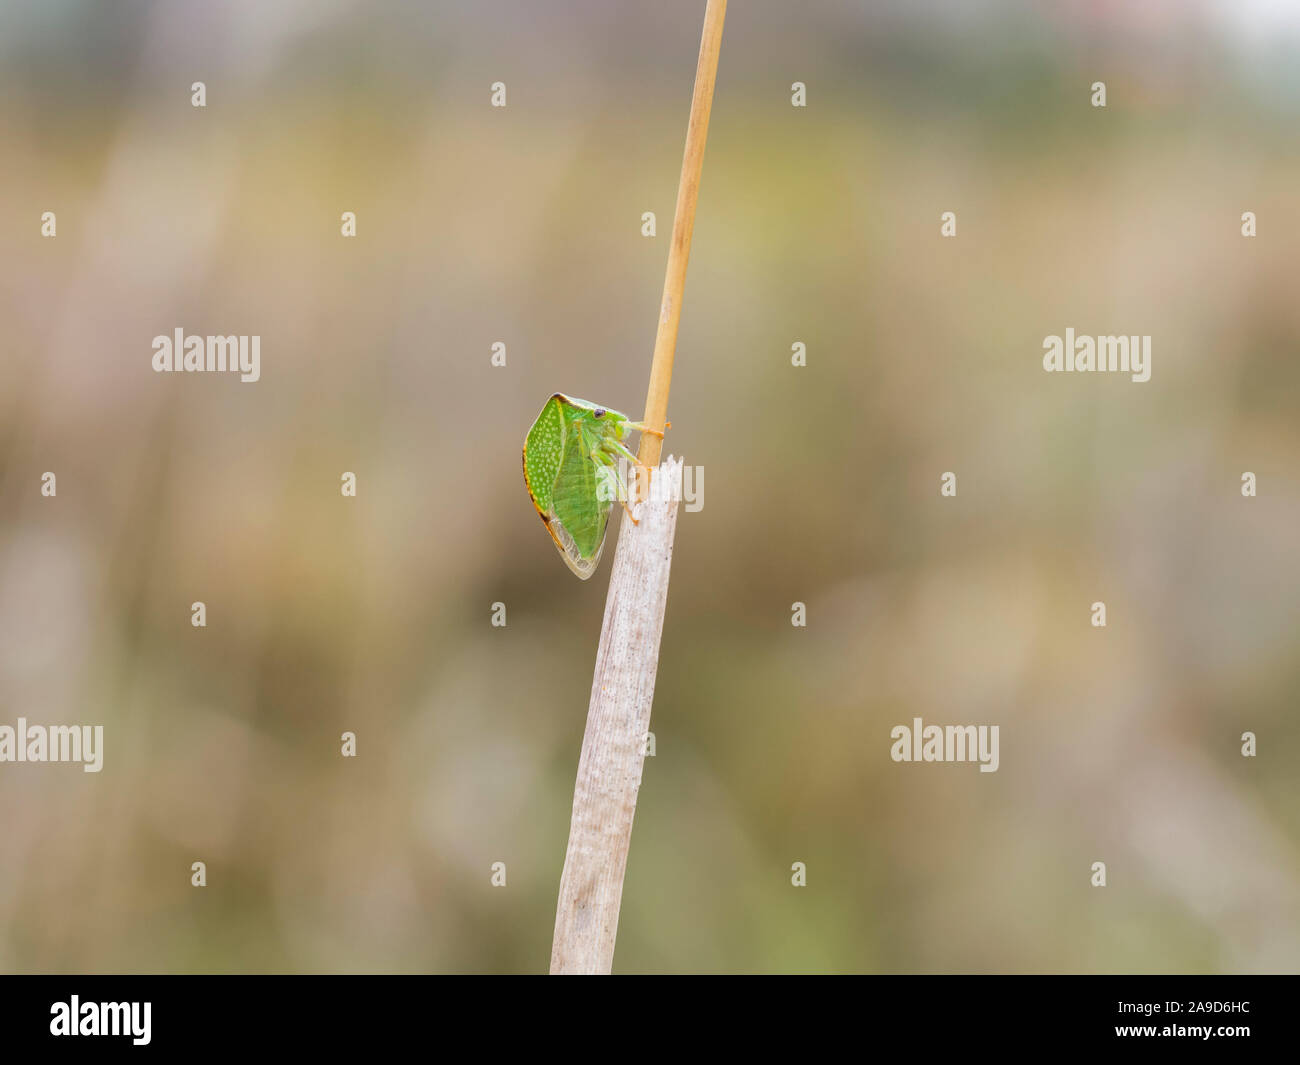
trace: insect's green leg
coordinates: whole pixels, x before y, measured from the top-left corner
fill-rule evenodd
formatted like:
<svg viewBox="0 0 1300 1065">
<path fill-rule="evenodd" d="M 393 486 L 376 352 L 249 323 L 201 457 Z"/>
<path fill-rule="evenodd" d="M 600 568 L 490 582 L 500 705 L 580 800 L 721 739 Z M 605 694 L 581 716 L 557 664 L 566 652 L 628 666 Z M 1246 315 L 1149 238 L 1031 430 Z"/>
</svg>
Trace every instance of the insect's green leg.
<svg viewBox="0 0 1300 1065">
<path fill-rule="evenodd" d="M 633 515 L 630 504 L 630 494 L 627 486 L 622 477 L 615 459 L 599 445 L 590 452 L 594 462 L 612 468 L 617 485 L 621 491 L 622 499 L 622 504 L 634 524 L 639 524 L 639 520 Z M 635 463 L 637 458 L 615 441 L 620 450 Z"/>
<path fill-rule="evenodd" d="M 636 431 L 656 436 L 662 440 L 664 437 L 664 431 L 653 429 L 648 427 L 642 422 L 628 422 L 627 427 Z M 671 427 L 672 422 L 665 422 L 665 430 Z"/>
<path fill-rule="evenodd" d="M 628 459 L 639 469 L 646 470 L 646 476 L 649 473 L 648 468 L 641 463 L 638 457 L 625 447 L 620 441 L 610 438 L 606 446 L 611 448 Z M 624 490 L 627 494 L 626 486 Z"/>
<path fill-rule="evenodd" d="M 634 463 L 638 463 L 637 456 L 618 440 L 611 437 L 607 439 L 606 446 L 612 449 L 629 460 Z"/>
</svg>

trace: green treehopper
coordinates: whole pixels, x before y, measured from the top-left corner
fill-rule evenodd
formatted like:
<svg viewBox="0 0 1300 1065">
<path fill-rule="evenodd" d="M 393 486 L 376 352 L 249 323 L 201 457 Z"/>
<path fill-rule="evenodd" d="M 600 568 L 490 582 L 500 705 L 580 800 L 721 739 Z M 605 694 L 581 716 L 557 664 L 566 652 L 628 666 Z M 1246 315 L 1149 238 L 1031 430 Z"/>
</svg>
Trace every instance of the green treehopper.
<svg viewBox="0 0 1300 1065">
<path fill-rule="evenodd" d="M 621 456 L 636 464 L 636 456 L 621 442 L 630 430 L 661 434 L 613 409 L 556 392 L 548 399 L 526 436 L 523 451 L 523 467 L 526 486 L 536 509 L 566 564 L 581 580 L 590 578 L 601 556 L 610 512 L 618 489 L 626 498 L 626 487 L 619 476 L 618 461 Z"/>
</svg>

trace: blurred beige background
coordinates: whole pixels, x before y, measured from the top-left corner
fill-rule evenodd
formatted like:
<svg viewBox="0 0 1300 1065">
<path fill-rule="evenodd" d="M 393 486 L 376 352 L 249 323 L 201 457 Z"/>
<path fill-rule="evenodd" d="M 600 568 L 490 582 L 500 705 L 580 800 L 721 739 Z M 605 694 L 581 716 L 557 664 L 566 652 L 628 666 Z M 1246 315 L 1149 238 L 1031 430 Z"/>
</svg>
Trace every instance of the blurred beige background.
<svg viewBox="0 0 1300 1065">
<path fill-rule="evenodd" d="M 669 449 L 706 468 L 704 509 L 680 520 L 648 759 L 625 890 L 616 969 L 623 971 L 1294 971 L 1300 964 L 1300 556 L 1300 305 L 1296 292 L 1300 16 L 1286 3 L 885 3 L 740 0 L 728 15 L 674 381 Z M 703 3 L 9 2 L 0 14 L 0 722 L 103 724 L 105 768 L 0 764 L 0 969 L 7 971 L 544 971 L 609 564 L 583 585 L 560 563 L 525 494 L 518 449 L 545 396 L 558 389 L 637 413 L 643 403 Z M 151 338 L 175 330 L 262 336 L 262 381 L 151 372 Z M 1152 380 L 1043 373 L 1042 339 L 1065 331 L 1152 335 Z M 1001 726 L 1001 768 L 890 761 L 889 729 L 913 719 Z M 356 760 L 338 756 L 342 730 L 359 734 Z M 958 237 L 939 238 L 943 210 L 958 212 Z M 1092 601 L 1108 603 L 1108 628 L 1089 626 Z M 342 471 L 358 473 L 358 498 L 340 497 Z M 1088 105 L 1094 80 L 1107 82 L 1108 108 Z M 192 861 L 208 863 L 208 887 L 190 887 Z M 790 887 L 791 862 L 807 862 L 808 887 Z M 790 626 L 791 602 L 808 604 L 808 628 Z M 1259 498 L 1241 498 L 1244 470 L 1258 474 Z M 1108 863 L 1109 887 L 1089 886 L 1095 860 Z M 808 84 L 808 108 L 790 107 L 793 81 Z M 1239 235 L 1244 210 L 1257 212 L 1259 237 Z M 1244 730 L 1259 735 L 1258 758 L 1240 756 Z M 489 885 L 492 862 L 507 862 L 508 887 Z M 508 108 L 488 106 L 496 80 L 508 85 Z M 657 212 L 658 237 L 640 236 L 642 212 Z M 492 602 L 507 603 L 508 627 L 490 627 Z M 189 625 L 194 600 L 207 603 L 207 629 Z M 45 210 L 57 212 L 58 238 L 39 235 Z M 938 495 L 947 470 L 958 473 L 958 498 Z M 44 471 L 58 473 L 57 498 L 39 495 Z M 508 367 L 490 366 L 492 342 L 507 343 Z"/>
</svg>

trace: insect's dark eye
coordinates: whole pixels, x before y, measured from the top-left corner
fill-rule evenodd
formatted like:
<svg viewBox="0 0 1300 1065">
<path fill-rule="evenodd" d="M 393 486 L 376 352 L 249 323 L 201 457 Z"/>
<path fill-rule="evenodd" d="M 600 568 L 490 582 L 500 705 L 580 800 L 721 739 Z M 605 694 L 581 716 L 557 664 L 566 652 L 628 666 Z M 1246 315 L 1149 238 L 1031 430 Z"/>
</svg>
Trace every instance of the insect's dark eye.
<svg viewBox="0 0 1300 1065">
<path fill-rule="evenodd" d="M 595 418 L 601 418 L 606 414 L 606 410 L 602 408 L 597 408 L 594 413 Z"/>
</svg>

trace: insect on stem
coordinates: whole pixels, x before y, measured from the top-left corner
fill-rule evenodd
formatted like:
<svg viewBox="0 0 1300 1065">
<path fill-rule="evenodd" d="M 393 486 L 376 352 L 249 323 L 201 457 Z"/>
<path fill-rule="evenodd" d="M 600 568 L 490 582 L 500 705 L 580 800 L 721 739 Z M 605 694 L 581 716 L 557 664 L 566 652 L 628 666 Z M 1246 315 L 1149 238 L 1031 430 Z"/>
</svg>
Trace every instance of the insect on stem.
<svg viewBox="0 0 1300 1065">
<path fill-rule="evenodd" d="M 677 506 L 673 492 L 660 501 L 646 501 L 636 533 L 626 528 L 616 547 L 575 788 L 572 817 L 557 906 L 550 967 L 551 973 L 610 973 L 612 964 L 632 826 L 642 775 L 668 589 Z M 681 461 L 671 456 L 660 468 L 672 365 L 727 0 L 708 0 L 704 23 L 659 320 L 638 454 L 638 501 L 647 499 L 656 469 L 672 485 L 681 475 Z"/>
</svg>

